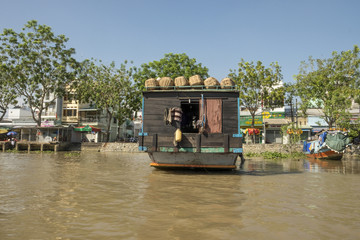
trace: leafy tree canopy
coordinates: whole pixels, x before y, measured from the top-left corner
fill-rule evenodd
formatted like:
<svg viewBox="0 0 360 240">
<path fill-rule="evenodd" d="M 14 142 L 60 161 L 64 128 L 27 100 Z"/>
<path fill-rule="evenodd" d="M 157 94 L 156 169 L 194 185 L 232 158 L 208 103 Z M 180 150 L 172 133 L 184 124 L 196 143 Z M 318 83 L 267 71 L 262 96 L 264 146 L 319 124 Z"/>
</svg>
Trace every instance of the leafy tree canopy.
<svg viewBox="0 0 360 240">
<path fill-rule="evenodd" d="M 276 63 L 271 63 L 267 69 L 260 60 L 256 64 L 252 62 L 246 62 L 243 58 L 238 65 L 238 69 L 230 70 L 229 77 L 234 80 L 239 91 L 241 104 L 249 111 L 252 117 L 252 127 L 254 127 L 254 120 L 256 112 L 263 107 L 266 108 L 272 108 L 283 104 L 284 94 L 284 88 L 277 85 L 282 81 L 281 67 Z"/>
<path fill-rule="evenodd" d="M 24 97 L 24 101 L 28 104 L 32 112 L 33 118 L 39 127 L 41 124 L 41 115 L 44 109 L 54 102 L 56 98 L 64 93 L 64 89 L 68 82 L 74 79 L 74 71 L 78 64 L 72 56 L 76 51 L 72 48 L 67 48 L 65 44 L 68 40 L 64 35 L 55 35 L 50 27 L 45 25 L 40 25 L 34 20 L 27 22 L 21 32 L 16 32 L 11 29 L 5 29 L 0 36 L 0 52 L 2 57 L 1 66 L 2 70 L 13 84 L 18 95 Z M 45 101 L 46 96 L 54 96 L 50 101 Z"/>
<path fill-rule="evenodd" d="M 299 73 L 296 77 L 297 82 L 296 87 L 298 94 L 301 99 L 301 108 L 305 113 L 308 108 L 321 108 L 324 114 L 323 118 L 328 124 L 330 128 L 336 123 L 338 118 L 344 113 L 344 110 L 349 109 L 352 103 L 359 96 L 359 78 L 360 74 L 359 69 L 360 62 L 358 46 L 354 46 L 353 50 L 344 51 L 340 53 L 336 52 L 332 52 L 332 57 L 327 59 L 315 59 L 310 56 L 307 62 L 303 61 L 301 64 Z"/>
<path fill-rule="evenodd" d="M 78 82 L 76 88 L 78 98 L 80 101 L 94 103 L 98 109 L 102 109 L 106 111 L 107 115 L 107 141 L 109 141 L 110 128 L 113 117 L 115 117 L 119 120 L 119 124 L 122 124 L 126 119 L 130 118 L 133 111 L 138 110 L 139 106 L 137 99 L 138 98 L 136 88 L 132 80 L 133 69 L 132 67 L 128 68 L 126 62 L 120 65 L 120 69 L 116 67 L 114 61 L 110 65 L 100 64 L 94 61 L 86 60 L 81 64 L 82 73 Z"/>
<path fill-rule="evenodd" d="M 17 104 L 17 99 L 16 101 L 17 96 L 13 87 L 12 83 L 8 78 L 4 72 L 3 72 L 0 67 L 0 122 L 1 122 L 6 113 L 7 110 L 11 104 Z M 0 63 L 1 65 L 1 61 L 0 59 Z M 1 55 L 0 58 L 1 60 Z"/>
<path fill-rule="evenodd" d="M 208 77 L 208 67 L 203 67 L 201 63 L 196 63 L 196 58 L 190 58 L 184 53 L 180 54 L 168 53 L 163 58 L 158 61 L 149 62 L 149 63 L 141 65 L 134 77 L 137 82 L 140 89 L 142 89 L 146 80 L 150 78 L 167 77 L 175 78 L 180 76 L 184 76 L 188 78 L 194 75 L 198 74 L 204 79 Z"/>
</svg>

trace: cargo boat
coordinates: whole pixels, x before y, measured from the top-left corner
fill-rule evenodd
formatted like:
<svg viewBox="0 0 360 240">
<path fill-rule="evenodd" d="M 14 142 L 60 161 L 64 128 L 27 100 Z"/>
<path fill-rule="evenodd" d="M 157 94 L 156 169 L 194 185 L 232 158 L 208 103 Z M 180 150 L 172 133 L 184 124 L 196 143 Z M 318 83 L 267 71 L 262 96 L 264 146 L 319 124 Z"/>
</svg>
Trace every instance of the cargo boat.
<svg viewBox="0 0 360 240">
<path fill-rule="evenodd" d="M 142 115 L 143 119 L 141 131 L 139 134 L 139 150 L 147 152 L 151 160 L 151 166 L 158 168 L 196 168 L 235 169 L 238 156 L 241 160 L 241 167 L 244 162 L 242 143 L 242 134 L 240 130 L 240 121 L 239 92 L 232 89 L 206 89 L 203 85 L 200 89 L 180 88 L 175 88 L 164 90 L 158 90 L 144 91 L 142 101 Z"/>
</svg>

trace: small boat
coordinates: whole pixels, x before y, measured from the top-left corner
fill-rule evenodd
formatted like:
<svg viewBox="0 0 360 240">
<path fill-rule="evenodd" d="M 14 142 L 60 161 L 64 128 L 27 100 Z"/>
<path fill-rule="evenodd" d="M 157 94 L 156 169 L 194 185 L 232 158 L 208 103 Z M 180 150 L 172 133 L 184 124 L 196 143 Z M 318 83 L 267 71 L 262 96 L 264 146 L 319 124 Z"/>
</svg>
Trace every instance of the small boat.
<svg viewBox="0 0 360 240">
<path fill-rule="evenodd" d="M 151 166 L 158 168 L 195 168 L 218 169 L 232 169 L 236 168 L 236 162 L 239 156 L 242 164 L 244 161 L 242 154 L 242 134 L 240 127 L 239 92 L 234 89 L 206 89 L 205 87 L 193 89 L 184 87 L 162 90 L 151 90 L 143 92 L 142 107 L 142 117 L 143 119 L 141 131 L 139 134 L 139 150 L 147 152 L 151 160 Z"/>
<path fill-rule="evenodd" d="M 347 132 L 339 131 L 331 131 L 327 130 L 329 131 L 324 131 L 317 134 L 318 140 L 310 141 L 308 142 L 304 141 L 303 151 L 307 157 L 312 159 L 335 160 L 341 160 L 345 151 L 346 147 L 348 147 L 350 142 Z"/>
</svg>

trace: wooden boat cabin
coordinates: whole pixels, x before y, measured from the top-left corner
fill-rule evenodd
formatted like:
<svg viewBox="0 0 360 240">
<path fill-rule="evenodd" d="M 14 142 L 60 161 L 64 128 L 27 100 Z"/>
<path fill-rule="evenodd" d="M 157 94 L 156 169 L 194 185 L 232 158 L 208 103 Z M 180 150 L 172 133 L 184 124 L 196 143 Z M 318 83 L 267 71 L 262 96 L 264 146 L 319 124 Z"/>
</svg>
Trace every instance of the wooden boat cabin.
<svg viewBox="0 0 360 240">
<path fill-rule="evenodd" d="M 139 135 L 139 150 L 148 152 L 152 162 L 150 166 L 159 167 L 220 168 L 224 168 L 231 169 L 236 168 L 236 160 L 240 154 L 242 158 L 242 135 L 240 131 L 239 94 L 237 90 L 222 89 L 180 89 L 143 91 L 142 109 L 143 117 L 142 130 Z"/>
</svg>

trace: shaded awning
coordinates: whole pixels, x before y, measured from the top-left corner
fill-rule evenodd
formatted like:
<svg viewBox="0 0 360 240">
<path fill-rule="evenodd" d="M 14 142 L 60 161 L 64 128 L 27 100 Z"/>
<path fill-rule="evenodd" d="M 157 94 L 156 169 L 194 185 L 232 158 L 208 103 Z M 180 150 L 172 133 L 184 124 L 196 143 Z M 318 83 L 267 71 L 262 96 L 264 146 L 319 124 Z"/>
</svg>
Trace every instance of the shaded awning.
<svg viewBox="0 0 360 240">
<path fill-rule="evenodd" d="M 312 127 L 308 125 L 302 125 L 298 127 L 302 129 L 302 131 L 311 131 L 312 129 Z"/>
<path fill-rule="evenodd" d="M 98 111 L 98 109 L 88 108 L 81 108 L 77 110 L 80 112 L 81 111 Z"/>
<path fill-rule="evenodd" d="M 281 118 L 277 119 L 266 119 L 264 120 L 266 124 L 272 124 L 283 125 L 288 124 L 288 121 L 286 119 L 282 119 Z"/>
<path fill-rule="evenodd" d="M 313 128 L 312 131 L 313 133 L 317 133 L 323 131 L 323 130 L 327 130 L 329 128 L 325 127 L 323 128 Z"/>
<path fill-rule="evenodd" d="M 100 132 L 101 130 L 101 129 L 94 127 L 90 125 L 85 125 L 87 126 L 76 127 L 75 126 L 74 131 L 89 132 Z"/>
</svg>

